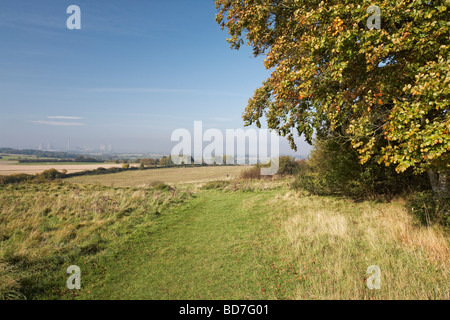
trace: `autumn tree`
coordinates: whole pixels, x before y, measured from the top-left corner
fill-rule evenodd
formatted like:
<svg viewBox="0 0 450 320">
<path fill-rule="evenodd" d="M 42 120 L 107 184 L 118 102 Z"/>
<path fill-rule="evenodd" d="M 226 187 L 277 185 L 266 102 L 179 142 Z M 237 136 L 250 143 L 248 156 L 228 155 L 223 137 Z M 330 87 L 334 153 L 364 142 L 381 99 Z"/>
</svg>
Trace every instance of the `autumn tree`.
<svg viewBox="0 0 450 320">
<path fill-rule="evenodd" d="M 170 166 L 174 164 L 171 158 L 171 156 L 165 156 L 159 159 L 159 164 L 163 166 Z"/>
<path fill-rule="evenodd" d="M 143 164 L 145 166 L 154 166 L 158 164 L 158 159 L 148 158 L 143 158 L 145 159 L 140 159 L 140 164 Z"/>
<path fill-rule="evenodd" d="M 318 136 L 339 137 L 351 142 L 352 147 L 358 152 L 361 164 L 373 159 L 386 165 L 394 165 L 399 173 L 411 168 L 418 172 L 428 171 L 436 191 L 447 192 L 447 172 L 450 168 L 449 63 L 449 37 L 448 10 L 446 1 L 405 0 L 376 2 L 363 0 L 353 1 L 263 0 L 215 0 L 218 13 L 215 20 L 230 34 L 228 41 L 233 49 L 239 49 L 245 42 L 252 47 L 255 56 L 265 55 L 265 68 L 273 70 L 270 77 L 257 89 L 248 103 L 243 118 L 247 125 L 255 124 L 260 127 L 261 118 L 266 117 L 269 128 L 278 130 L 281 135 L 286 136 L 295 150 L 294 135 L 302 135 L 311 143 L 315 132 Z M 381 13 L 381 29 L 369 29 L 367 22 L 373 13 L 366 9 L 375 4 Z"/>
</svg>

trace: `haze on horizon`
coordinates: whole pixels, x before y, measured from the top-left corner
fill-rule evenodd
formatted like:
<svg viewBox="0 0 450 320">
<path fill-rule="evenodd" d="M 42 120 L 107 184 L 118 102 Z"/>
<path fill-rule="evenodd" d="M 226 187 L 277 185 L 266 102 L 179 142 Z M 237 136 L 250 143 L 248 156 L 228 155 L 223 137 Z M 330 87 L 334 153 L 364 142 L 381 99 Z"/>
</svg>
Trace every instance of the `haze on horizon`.
<svg viewBox="0 0 450 320">
<path fill-rule="evenodd" d="M 241 116 L 254 90 L 267 78 L 269 71 L 264 69 L 263 58 L 255 58 L 247 47 L 233 52 L 226 41 L 227 35 L 214 20 L 216 10 L 213 1 L 127 1 L 123 0 L 105 1 L 55 1 L 47 0 L 24 3 L 8 0 L 0 3 L 0 108 L 0 147 L 25 148 L 36 149 L 43 145 L 62 150 L 79 148 L 97 150 L 111 146 L 115 152 L 168 153 L 176 143 L 170 141 L 172 132 L 179 128 L 193 129 L 194 121 L 203 121 L 204 129 L 215 128 L 220 130 L 245 128 Z M 66 28 L 67 7 L 74 4 L 81 8 L 81 30 L 70 30 Z M 307 155 L 311 149 L 302 138 L 298 139 L 298 152 L 292 151 L 285 139 L 281 138 L 280 154 Z"/>
</svg>

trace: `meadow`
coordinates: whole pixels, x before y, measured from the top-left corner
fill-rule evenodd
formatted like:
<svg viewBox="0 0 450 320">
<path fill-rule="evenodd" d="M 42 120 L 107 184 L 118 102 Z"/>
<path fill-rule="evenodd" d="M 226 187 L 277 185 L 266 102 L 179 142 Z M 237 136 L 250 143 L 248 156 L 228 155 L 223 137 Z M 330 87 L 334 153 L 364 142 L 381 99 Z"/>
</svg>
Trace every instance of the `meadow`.
<svg viewBox="0 0 450 320">
<path fill-rule="evenodd" d="M 0 187 L 0 298 L 9 299 L 449 299 L 449 234 L 439 225 L 427 227 L 420 224 L 407 210 L 403 199 L 399 198 L 390 202 L 372 201 L 355 201 L 343 197 L 315 196 L 303 191 L 295 191 L 290 187 L 294 179 L 286 177 L 258 180 L 238 179 L 236 170 L 227 180 L 226 174 L 232 167 L 179 168 L 137 171 L 101 176 L 86 176 L 48 183 L 27 183 Z M 82 270 L 81 290 L 68 290 L 66 268 L 77 264 Z M 369 290 L 366 285 L 367 267 L 377 265 L 381 270 L 381 290 Z"/>
<path fill-rule="evenodd" d="M 243 170 L 247 168 L 246 166 L 206 166 L 204 167 L 184 167 L 162 168 L 139 171 L 127 171 L 119 173 L 109 174 L 98 176 L 83 176 L 71 178 L 67 180 L 72 183 L 91 184 L 96 184 L 108 186 L 127 187 L 145 187 L 155 182 L 161 182 L 173 185 L 180 184 L 204 182 L 215 180 L 231 179 L 234 177 L 239 177 Z"/>
</svg>

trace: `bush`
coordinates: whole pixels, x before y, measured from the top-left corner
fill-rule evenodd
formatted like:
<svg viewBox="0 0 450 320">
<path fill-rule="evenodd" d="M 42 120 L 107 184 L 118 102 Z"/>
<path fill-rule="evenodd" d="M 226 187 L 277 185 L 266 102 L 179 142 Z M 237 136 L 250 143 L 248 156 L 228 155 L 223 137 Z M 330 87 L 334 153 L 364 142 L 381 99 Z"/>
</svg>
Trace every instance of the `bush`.
<svg viewBox="0 0 450 320">
<path fill-rule="evenodd" d="M 252 167 L 247 169 L 242 172 L 240 178 L 245 180 L 256 179 L 260 179 L 262 178 L 261 171 L 261 167 L 260 165 L 256 165 Z"/>
<path fill-rule="evenodd" d="M 218 189 L 222 189 L 230 185 L 230 182 L 228 181 L 224 181 L 218 180 L 220 181 L 213 181 L 209 182 L 204 185 L 203 185 L 202 189 L 207 190 Z"/>
<path fill-rule="evenodd" d="M 50 169 L 38 174 L 34 175 L 22 174 L 17 174 L 6 176 L 0 176 L 0 185 L 17 184 L 24 182 L 32 181 L 37 183 L 51 181 L 66 178 L 66 172 L 60 172 L 55 169 Z"/>
<path fill-rule="evenodd" d="M 301 161 L 305 162 L 303 161 L 305 160 L 296 160 L 295 158 L 288 156 L 283 156 L 279 157 L 279 167 L 278 174 L 281 175 L 294 175 L 298 173 L 300 169 L 300 165 Z"/>
<path fill-rule="evenodd" d="M 422 191 L 430 188 L 427 175 L 414 175 L 411 169 L 401 174 L 397 173 L 393 167 L 388 167 L 378 164 L 375 159 L 363 164 L 359 163 L 358 155 L 355 151 L 348 143 L 340 141 L 336 139 L 331 140 L 316 140 L 313 151 L 305 164 L 300 164 L 298 168 L 299 172 L 296 177 L 293 187 L 297 189 L 302 188 L 315 194 L 339 194 L 359 198 L 371 198 L 379 195 L 383 195 L 390 198 L 397 194 L 406 193 L 413 191 Z"/>
<path fill-rule="evenodd" d="M 324 176 L 319 172 L 315 172 L 311 166 L 305 163 L 305 165 L 300 167 L 297 176 L 296 174 L 295 180 L 292 184 L 293 188 L 298 190 L 300 189 L 304 189 L 314 194 L 326 194 L 331 192 L 327 187 L 327 183 Z"/>
<path fill-rule="evenodd" d="M 148 185 L 152 188 L 156 190 L 167 191 L 173 190 L 173 188 L 171 186 L 164 183 L 160 181 L 153 181 Z"/>
<path fill-rule="evenodd" d="M 146 158 L 140 160 L 141 165 L 150 166 L 154 166 L 158 164 L 158 159 Z"/>
<path fill-rule="evenodd" d="M 14 175 L 4 176 L 0 176 L 0 185 L 4 185 L 11 184 L 19 183 L 32 180 L 34 178 L 32 175 L 24 174 L 12 174 Z"/>
<path fill-rule="evenodd" d="M 173 160 L 172 162 L 171 156 L 167 157 L 165 156 L 161 158 L 160 158 L 158 162 L 160 165 L 165 166 L 170 166 L 174 165 Z"/>
<path fill-rule="evenodd" d="M 415 216 L 418 220 L 421 223 L 428 226 L 432 224 L 438 223 L 442 224 L 447 227 L 450 227 L 450 198 L 446 198 L 442 199 L 436 198 L 432 191 L 426 191 L 422 192 L 415 192 L 410 194 L 407 198 L 407 206 L 411 214 Z"/>
<path fill-rule="evenodd" d="M 38 177 L 41 178 L 45 180 L 52 180 L 61 179 L 65 177 L 65 174 L 56 170 L 57 169 L 49 169 L 39 174 Z"/>
</svg>

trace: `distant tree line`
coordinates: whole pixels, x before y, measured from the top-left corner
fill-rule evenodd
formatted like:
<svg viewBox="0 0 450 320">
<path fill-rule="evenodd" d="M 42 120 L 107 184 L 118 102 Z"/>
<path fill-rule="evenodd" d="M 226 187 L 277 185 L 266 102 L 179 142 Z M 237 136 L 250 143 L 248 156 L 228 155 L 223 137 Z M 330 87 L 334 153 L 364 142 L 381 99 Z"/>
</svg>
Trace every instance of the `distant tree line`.
<svg viewBox="0 0 450 320">
<path fill-rule="evenodd" d="M 164 156 L 158 159 L 152 158 L 148 158 L 140 159 L 140 164 L 146 166 L 172 166 L 181 164 L 185 165 L 189 165 L 187 156 L 178 163 L 176 163 L 173 161 L 171 156 Z M 190 159 L 190 164 L 194 166 L 194 160 L 191 156 Z"/>
<path fill-rule="evenodd" d="M 60 159 L 72 159 L 77 157 L 77 155 L 75 154 L 71 154 L 64 152 L 58 152 L 46 151 L 27 149 L 22 150 L 9 148 L 0 148 L 0 153 L 6 154 L 23 155 L 31 155 L 39 157 L 53 158 Z"/>
<path fill-rule="evenodd" d="M 165 166 L 186 165 L 190 165 L 194 166 L 194 165 L 198 166 L 199 165 L 203 166 L 210 165 L 233 165 L 234 157 L 226 155 L 221 156 L 217 156 L 210 159 L 202 159 L 202 164 L 195 164 L 194 157 L 186 155 L 187 156 L 180 155 L 180 157 L 174 160 L 171 156 L 164 156 L 160 158 L 147 158 L 139 159 L 136 161 L 142 165 L 140 166 Z M 220 159 L 222 162 L 220 163 Z"/>
</svg>

